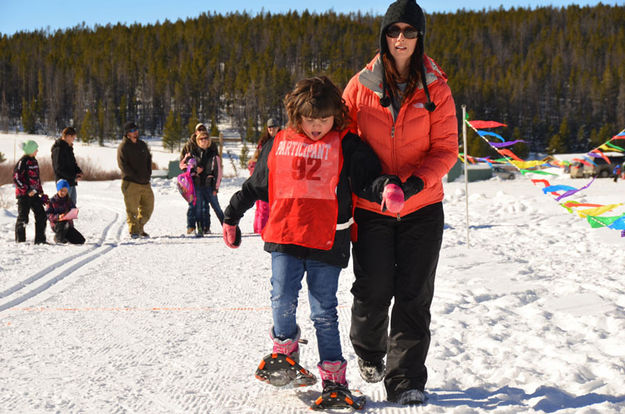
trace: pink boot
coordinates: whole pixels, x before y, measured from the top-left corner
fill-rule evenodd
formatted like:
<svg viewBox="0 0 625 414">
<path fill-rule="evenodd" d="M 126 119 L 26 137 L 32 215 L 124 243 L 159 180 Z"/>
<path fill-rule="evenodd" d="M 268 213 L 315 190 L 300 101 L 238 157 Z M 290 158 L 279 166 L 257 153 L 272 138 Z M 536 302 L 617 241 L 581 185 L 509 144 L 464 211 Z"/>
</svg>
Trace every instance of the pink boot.
<svg viewBox="0 0 625 414">
<path fill-rule="evenodd" d="M 323 390 L 321 395 L 313 404 L 311 408 L 315 410 L 341 408 L 347 408 L 362 409 L 365 403 L 365 396 L 354 396 L 349 389 L 346 379 L 346 367 L 347 363 L 344 361 L 324 361 L 318 366 L 323 386 Z"/>
<path fill-rule="evenodd" d="M 282 354 L 292 358 L 295 362 L 299 363 L 299 340 L 301 335 L 301 331 L 298 325 L 296 334 L 294 339 L 288 339 L 282 340 L 275 338 L 273 332 L 273 328 L 270 329 L 270 337 L 273 342 L 273 353 Z"/>
<path fill-rule="evenodd" d="M 266 356 L 261 362 L 256 371 L 255 377 L 260 380 L 279 387 L 285 386 L 290 384 L 297 387 L 312 385 L 316 383 L 316 377 L 311 373 L 299 364 L 299 346 L 300 330 L 298 326 L 295 338 L 289 338 L 281 340 L 274 337 L 273 328 L 270 331 L 270 336 L 273 342 L 273 346 L 272 353 Z"/>
<path fill-rule="evenodd" d="M 323 361 L 318 367 L 322 381 L 330 381 L 336 384 L 346 385 L 344 386 L 347 387 L 346 374 L 346 369 L 347 361 Z"/>
</svg>

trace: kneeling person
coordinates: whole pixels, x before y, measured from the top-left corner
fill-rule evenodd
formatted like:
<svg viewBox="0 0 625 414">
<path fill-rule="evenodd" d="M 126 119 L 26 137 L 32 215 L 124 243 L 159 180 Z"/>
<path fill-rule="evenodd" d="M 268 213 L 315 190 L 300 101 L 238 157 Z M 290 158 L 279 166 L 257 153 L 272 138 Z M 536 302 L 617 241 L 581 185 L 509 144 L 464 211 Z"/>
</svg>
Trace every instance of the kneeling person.
<svg viewBox="0 0 625 414">
<path fill-rule="evenodd" d="M 73 215 L 69 212 L 76 208 L 74 203 L 68 195 L 70 186 L 67 180 L 62 179 L 57 182 L 57 193 L 52 198 L 49 203 L 46 213 L 52 229 L 55 234 L 54 241 L 59 243 L 83 244 L 86 240 L 79 231 L 74 228 L 73 221 Z"/>
</svg>

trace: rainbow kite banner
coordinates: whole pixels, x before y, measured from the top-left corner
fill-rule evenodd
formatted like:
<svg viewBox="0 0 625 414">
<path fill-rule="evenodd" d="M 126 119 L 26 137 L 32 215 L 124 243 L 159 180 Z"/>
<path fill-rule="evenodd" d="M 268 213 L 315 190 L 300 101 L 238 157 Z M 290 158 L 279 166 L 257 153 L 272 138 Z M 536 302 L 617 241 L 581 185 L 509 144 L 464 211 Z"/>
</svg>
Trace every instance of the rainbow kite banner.
<svg viewBox="0 0 625 414">
<path fill-rule="evenodd" d="M 491 131 L 484 131 L 485 128 L 505 127 L 508 125 L 494 121 L 469 120 L 465 119 L 466 123 L 503 158 L 491 161 L 490 157 L 484 158 L 472 157 L 463 153 L 461 159 L 465 162 L 463 157 L 472 163 L 485 162 L 492 166 L 492 163 L 508 163 L 514 166 L 524 175 L 530 174 L 545 175 L 558 175 L 539 169 L 546 167 L 562 167 L 568 163 L 552 159 L 528 161 L 523 160 L 514 154 L 509 148 L 517 143 L 526 141 L 522 140 L 506 141 L 501 135 Z M 607 217 L 602 215 L 613 210 L 624 203 L 606 205 L 587 203 L 581 203 L 571 200 L 559 204 L 571 213 L 575 212 L 581 217 L 586 219 L 592 228 L 605 227 L 621 231 L 621 237 L 625 237 L 625 214 Z M 618 152 L 625 152 L 625 129 L 598 147 L 588 152 L 584 159 L 573 159 L 586 165 L 596 165 L 592 158 L 601 158 L 610 164 L 610 161 L 603 151 Z M 596 178 L 592 178 L 587 184 L 579 188 L 567 185 L 553 185 L 546 179 L 532 179 L 531 181 L 536 185 L 540 184 L 544 186 L 542 190 L 544 194 L 552 194 L 556 202 L 572 196 L 590 187 Z M 486 137 L 492 137 L 499 141 L 492 142 Z M 615 141 L 620 141 L 620 145 L 616 145 Z M 576 209 L 584 206 L 582 210 Z"/>
</svg>

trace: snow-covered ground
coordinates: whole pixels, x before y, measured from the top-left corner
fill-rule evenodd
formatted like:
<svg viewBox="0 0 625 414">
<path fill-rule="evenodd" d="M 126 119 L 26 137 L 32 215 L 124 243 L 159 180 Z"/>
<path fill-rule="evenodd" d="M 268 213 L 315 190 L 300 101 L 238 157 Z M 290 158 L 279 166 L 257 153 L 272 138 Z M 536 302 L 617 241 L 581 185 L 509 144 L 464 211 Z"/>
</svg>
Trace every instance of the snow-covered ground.
<svg viewBox="0 0 625 414">
<path fill-rule="evenodd" d="M 154 215 L 146 227 L 150 240 L 129 240 L 119 182 L 81 182 L 78 187 L 79 219 L 74 223 L 88 241 L 82 246 L 14 244 L 15 204 L 0 211 L 0 413 L 305 413 L 321 388 L 277 389 L 255 380 L 252 375 L 261 358 L 270 351 L 269 255 L 263 251 L 260 237 L 252 233 L 253 209 L 242 220 L 243 244 L 237 251 L 227 248 L 221 239 L 219 224 L 213 214 L 212 234 L 200 239 L 184 237 L 186 205 L 171 179 L 152 179 L 156 198 Z M 422 407 L 402 407 L 386 402 L 382 384 L 366 384 L 357 374 L 356 359 L 348 337 L 353 274 L 350 267 L 342 272 L 339 296 L 340 326 L 350 385 L 369 397 L 365 413 L 493 413 L 546 412 L 569 413 L 625 413 L 625 241 L 617 230 L 593 229 L 584 220 L 568 212 L 521 175 L 516 180 L 502 181 L 497 178 L 469 184 L 470 246 L 467 242 L 464 182 L 445 183 L 446 224 L 432 312 L 432 341 L 429 357 L 428 403 Z M 625 182 L 600 179 L 575 200 L 602 204 L 625 203 Z M 309 343 L 302 348 L 302 364 L 312 370 L 318 359 L 305 288 L 300 297 L 299 322 Z M 114 147 L 76 145 L 75 154 L 108 169 L 116 168 Z M 219 196 L 223 208 L 247 175 L 236 177 L 230 161 L 225 160 L 226 175 Z M 19 145 L 27 136 L 0 134 L 0 149 L 12 164 L 14 139 Z M 163 168 L 175 156 L 150 143 L 157 163 Z M 35 137 L 41 148 L 39 158 L 48 157 L 51 139 Z M 587 182 L 562 176 L 551 181 L 580 187 Z M 0 188 L 4 200 L 13 198 L 13 185 Z M 34 228 L 31 218 L 26 237 L 32 241 Z M 44 183 L 45 192 L 53 194 L 54 183 Z"/>
</svg>

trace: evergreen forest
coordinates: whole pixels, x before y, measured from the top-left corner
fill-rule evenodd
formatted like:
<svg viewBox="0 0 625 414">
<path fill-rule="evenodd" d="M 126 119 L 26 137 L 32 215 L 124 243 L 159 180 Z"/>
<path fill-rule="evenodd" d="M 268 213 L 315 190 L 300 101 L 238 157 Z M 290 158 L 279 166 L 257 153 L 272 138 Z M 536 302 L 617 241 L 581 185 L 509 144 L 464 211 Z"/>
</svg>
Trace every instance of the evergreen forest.
<svg viewBox="0 0 625 414">
<path fill-rule="evenodd" d="M 128 120 L 135 120 L 145 135 L 163 135 L 171 148 L 189 135 L 189 127 L 200 121 L 215 125 L 226 116 L 232 119 L 241 136 L 253 142 L 257 140 L 268 117 L 287 122 L 281 100 L 299 78 L 325 73 L 342 88 L 378 51 L 381 17 L 363 13 L 337 14 L 331 11 L 320 14 L 303 11 L 281 14 L 261 13 L 202 14 L 196 18 L 148 25 L 114 25 L 87 27 L 83 24 L 66 30 L 24 32 L 0 36 L 0 130 L 17 130 L 54 135 L 68 125 L 76 127 L 82 140 L 98 142 L 121 138 L 121 126 Z M 530 143 L 517 151 L 586 152 L 625 128 L 625 6 L 600 5 L 589 7 L 496 9 L 427 15 L 426 51 L 445 71 L 456 102 L 460 126 L 461 105 L 466 105 L 470 119 L 496 120 L 510 125 L 500 133 L 510 139 L 524 139 Z M 485 144 L 474 135 L 469 146 L 469 154 L 477 156 L 486 154 Z"/>
</svg>

